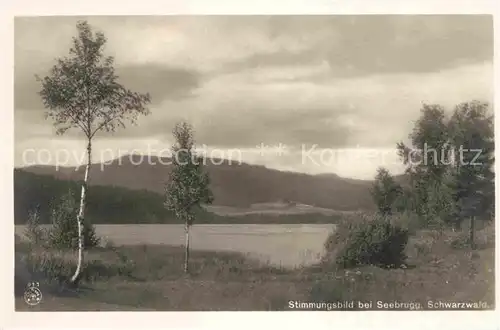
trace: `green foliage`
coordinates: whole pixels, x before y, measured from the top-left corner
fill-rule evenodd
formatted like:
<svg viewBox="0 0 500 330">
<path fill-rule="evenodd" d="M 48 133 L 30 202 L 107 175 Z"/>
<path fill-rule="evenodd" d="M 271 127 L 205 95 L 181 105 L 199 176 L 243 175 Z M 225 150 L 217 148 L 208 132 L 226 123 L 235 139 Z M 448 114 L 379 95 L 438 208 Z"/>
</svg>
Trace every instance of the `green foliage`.
<svg viewBox="0 0 500 330">
<path fill-rule="evenodd" d="M 379 168 L 371 191 L 372 197 L 377 207 L 380 214 L 384 215 L 388 215 L 392 214 L 396 206 L 396 202 L 400 197 L 402 193 L 402 189 L 400 185 L 396 183 L 393 177 L 389 173 L 387 169 L 383 168 Z"/>
<path fill-rule="evenodd" d="M 176 219 L 163 205 L 163 195 L 143 190 L 134 190 L 111 186 L 92 186 L 87 193 L 86 217 L 91 218 L 94 224 L 107 223 L 116 224 L 145 223 L 175 223 Z M 29 217 L 29 211 L 36 209 L 40 224 L 50 224 L 52 208 L 69 190 L 77 196 L 81 189 L 79 182 L 60 180 L 48 175 L 37 175 L 17 168 L 14 172 L 14 215 L 16 224 L 24 224 Z"/>
<path fill-rule="evenodd" d="M 442 107 L 438 105 L 424 105 L 421 114 L 410 135 L 411 147 L 399 142 L 398 151 L 406 166 L 406 173 L 409 178 L 409 185 L 403 189 L 402 197 L 396 202 L 397 208 L 416 213 L 420 219 L 422 226 L 440 230 L 447 226 L 459 226 L 466 216 L 490 217 L 494 208 L 494 181 L 493 166 L 494 142 L 493 117 L 489 113 L 489 104 L 476 101 L 471 101 L 456 106 L 451 118 L 447 118 Z"/>
<path fill-rule="evenodd" d="M 29 243 L 35 246 L 39 246 L 43 245 L 47 237 L 47 233 L 40 226 L 40 219 L 38 211 L 39 210 L 29 211 L 29 215 L 27 225 L 25 232 L 25 235 Z"/>
<path fill-rule="evenodd" d="M 118 77 L 115 73 L 113 57 L 104 57 L 103 50 L 107 40 L 102 32 L 94 33 L 90 25 L 85 21 L 79 21 L 76 26 L 78 34 L 73 40 L 68 56 L 58 59 L 56 64 L 51 68 L 49 75 L 43 78 L 36 77 L 41 84 L 40 95 L 44 106 L 47 110 L 46 117 L 51 118 L 58 134 L 64 134 L 68 129 L 77 128 L 84 134 L 87 140 L 87 164 L 84 183 L 82 189 L 81 205 L 84 209 L 86 202 L 86 191 L 88 183 L 88 175 L 92 162 L 92 140 L 96 133 L 100 131 L 114 132 L 117 127 L 125 127 L 125 121 L 135 123 L 139 115 L 147 115 L 151 112 L 146 106 L 150 101 L 150 94 L 142 94 L 130 91 L 117 81 Z M 74 247 L 75 243 L 66 218 L 71 213 L 69 203 L 52 214 L 55 227 L 50 237 L 51 244 L 60 247 Z M 79 242 L 84 246 L 92 246 L 94 238 L 84 222 L 86 242 Z M 73 282 L 80 273 L 75 273 Z"/>
<path fill-rule="evenodd" d="M 423 104 L 421 111 L 421 115 L 415 123 L 414 127 L 409 136 L 411 143 L 410 147 L 402 143 L 398 143 L 397 148 L 402 159 L 407 166 L 406 172 L 414 177 L 424 177 L 439 181 L 446 171 L 447 166 L 446 161 L 450 147 L 448 139 L 447 123 L 444 108 L 436 104 Z"/>
<path fill-rule="evenodd" d="M 444 181 L 436 184 L 430 184 L 428 188 L 428 201 L 427 205 L 428 209 L 427 213 L 427 217 L 425 217 L 425 226 L 431 229 L 443 230 L 446 225 L 454 225 L 456 210 L 456 204 L 454 203 L 453 196 L 454 192 L 447 175 L 445 176 Z"/>
<path fill-rule="evenodd" d="M 88 193 L 86 209 L 86 216 L 91 218 L 95 223 L 171 223 L 175 219 L 172 213 L 165 209 L 163 205 L 163 195 L 145 190 L 132 190 L 118 187 L 106 186 L 92 186 Z"/>
<path fill-rule="evenodd" d="M 69 192 L 62 197 L 59 204 L 54 207 L 51 214 L 52 226 L 48 234 L 49 245 L 59 249 L 78 249 L 78 226 L 76 220 L 79 207 L 74 195 L 70 190 Z M 83 243 L 84 249 L 95 247 L 99 245 L 99 239 L 96 234 L 94 227 L 86 217 L 83 221 Z"/>
<path fill-rule="evenodd" d="M 327 252 L 327 256 L 325 261 L 329 262 L 333 261 L 342 268 L 349 268 L 361 265 L 373 265 L 383 267 L 397 267 L 404 263 L 406 258 L 404 252 L 409 236 L 409 231 L 398 224 L 393 224 L 390 218 L 386 217 L 376 217 L 374 220 L 364 217 L 358 221 L 345 221 L 338 225 L 334 232 L 330 235 L 325 243 L 325 248 Z"/>
<path fill-rule="evenodd" d="M 447 127 L 447 121 L 444 110 L 441 106 L 424 104 L 421 110 L 421 116 L 416 122 L 409 138 L 412 145 L 408 146 L 403 143 L 397 145 L 398 151 L 406 166 L 406 173 L 409 178 L 409 185 L 405 191 L 404 197 L 406 201 L 399 203 L 407 207 L 407 211 L 415 212 L 421 220 L 423 228 L 435 222 L 443 223 L 443 217 L 447 217 L 446 208 L 450 200 L 445 193 L 443 182 L 447 172 L 450 148 L 449 141 L 449 133 Z"/>
<path fill-rule="evenodd" d="M 172 147 L 173 156 L 172 157 L 173 168 L 171 172 L 166 186 L 165 199 L 165 208 L 174 213 L 176 217 L 185 223 L 186 239 L 184 272 L 188 274 L 189 254 L 189 230 L 195 219 L 196 213 L 200 211 L 203 204 L 210 204 L 213 200 L 213 195 L 209 187 L 209 174 L 203 171 L 203 159 L 195 154 L 194 147 L 194 140 L 192 126 L 185 122 L 180 122 L 174 127 L 173 134 L 176 143 Z"/>
<path fill-rule="evenodd" d="M 200 210 L 201 204 L 210 204 L 213 200 L 213 195 L 209 188 L 209 174 L 203 171 L 203 162 L 202 158 L 196 155 L 194 151 L 193 129 L 189 124 L 182 122 L 175 126 L 173 133 L 176 143 L 172 148 L 173 156 L 173 168 L 170 174 L 166 189 L 165 208 L 174 213 L 176 217 L 183 220 L 189 226 L 193 224 L 196 210 Z"/>
<path fill-rule="evenodd" d="M 407 230 L 409 235 L 413 235 L 417 233 L 422 227 L 420 220 L 416 214 L 412 212 L 406 212 L 402 212 L 396 213 L 389 217 L 388 218 L 391 224 Z"/>
<path fill-rule="evenodd" d="M 493 116 L 490 112 L 489 104 L 474 101 L 457 105 L 449 124 L 449 129 L 451 133 L 451 140 L 455 146 L 459 146 L 463 151 L 456 157 L 453 167 L 455 199 L 458 209 L 458 215 L 462 217 L 473 216 L 488 216 L 489 211 L 494 207 L 494 175 L 493 171 L 494 157 L 494 135 Z"/>
<path fill-rule="evenodd" d="M 104 186 L 94 185 L 88 190 L 86 210 L 86 217 L 92 219 L 92 224 L 133 224 L 137 223 L 174 224 L 182 223 L 181 219 L 176 218 L 174 214 L 164 207 L 164 196 L 154 192 L 143 190 L 135 190 L 112 186 Z M 14 215 L 16 224 L 27 224 L 30 210 L 36 209 L 40 220 L 40 224 L 51 224 L 51 208 L 70 190 L 77 195 L 81 189 L 78 182 L 60 180 L 48 175 L 37 175 L 17 168 L 14 172 Z M 332 215 L 314 214 L 273 215 L 263 214 L 252 214 L 241 216 L 221 216 L 203 209 L 195 210 L 197 222 L 210 224 L 219 223 L 232 223 L 236 221 L 243 224 L 258 223 L 266 224 L 271 223 L 283 224 L 304 223 L 336 223 L 342 217 L 341 213 Z"/>
<path fill-rule="evenodd" d="M 146 106 L 150 101 L 150 94 L 142 94 L 133 92 L 127 89 L 118 82 L 118 77 L 115 73 L 113 57 L 105 57 L 103 51 L 107 40 L 102 32 L 93 32 L 91 26 L 85 21 L 78 21 L 77 26 L 78 36 L 74 37 L 68 56 L 58 59 L 56 64 L 52 68 L 49 75 L 43 78 L 36 77 L 41 84 L 40 96 L 44 105 L 47 110 L 46 115 L 53 120 L 59 134 L 64 134 L 69 128 L 79 128 L 89 140 L 100 130 L 113 131 L 118 127 L 125 127 L 125 120 L 135 123 L 138 115 L 146 115 L 150 113 Z"/>
</svg>

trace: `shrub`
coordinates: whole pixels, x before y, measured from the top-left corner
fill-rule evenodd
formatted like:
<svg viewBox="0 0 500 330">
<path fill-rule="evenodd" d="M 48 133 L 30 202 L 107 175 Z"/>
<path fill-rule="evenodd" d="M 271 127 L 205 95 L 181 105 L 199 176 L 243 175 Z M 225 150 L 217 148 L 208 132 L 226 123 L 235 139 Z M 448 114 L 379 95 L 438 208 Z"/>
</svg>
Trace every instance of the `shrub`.
<svg viewBox="0 0 500 330">
<path fill-rule="evenodd" d="M 421 230 L 421 224 L 419 216 L 412 212 L 407 211 L 403 212 L 394 214 L 389 218 L 391 223 L 392 224 L 407 230 L 409 235 L 415 235 L 420 228 Z"/>
<path fill-rule="evenodd" d="M 53 226 L 49 232 L 48 238 L 50 246 L 61 249 L 78 249 L 78 226 L 76 220 L 78 212 L 79 206 L 71 190 L 68 193 L 62 196 L 60 202 L 52 208 L 50 217 Z M 85 217 L 83 225 L 84 249 L 99 246 L 99 239 L 96 234 L 94 226 Z"/>
<path fill-rule="evenodd" d="M 40 218 L 38 210 L 29 212 L 27 226 L 25 230 L 25 235 L 29 243 L 35 246 L 42 246 L 45 241 L 47 233 L 40 226 Z"/>
<path fill-rule="evenodd" d="M 406 246 L 408 242 L 409 234 L 408 229 L 403 228 L 399 225 L 391 223 L 391 219 L 384 217 L 378 217 L 371 219 L 364 217 L 358 221 L 351 222 L 345 221 L 339 224 L 336 229 L 329 237 L 325 243 L 326 255 L 327 261 L 331 262 L 334 261 L 337 267 L 348 268 L 363 265 L 373 265 L 383 267 L 397 267 L 404 263 L 406 259 L 404 252 Z"/>
</svg>

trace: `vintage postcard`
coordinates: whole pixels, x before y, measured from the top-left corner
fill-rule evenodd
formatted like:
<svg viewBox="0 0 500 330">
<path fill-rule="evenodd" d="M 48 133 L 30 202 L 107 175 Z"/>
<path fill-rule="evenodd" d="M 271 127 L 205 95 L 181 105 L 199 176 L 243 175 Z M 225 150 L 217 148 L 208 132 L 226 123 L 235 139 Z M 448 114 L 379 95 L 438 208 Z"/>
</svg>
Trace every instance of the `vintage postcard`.
<svg viewBox="0 0 500 330">
<path fill-rule="evenodd" d="M 15 310 L 29 317 L 37 312 L 243 311 L 318 312 L 421 312 L 420 319 L 430 312 L 495 311 L 495 243 L 494 18 L 492 14 L 374 15 L 334 14 L 314 15 L 141 15 L 17 16 L 13 18 L 13 108 L 12 219 L 15 263 L 12 298 Z"/>
</svg>

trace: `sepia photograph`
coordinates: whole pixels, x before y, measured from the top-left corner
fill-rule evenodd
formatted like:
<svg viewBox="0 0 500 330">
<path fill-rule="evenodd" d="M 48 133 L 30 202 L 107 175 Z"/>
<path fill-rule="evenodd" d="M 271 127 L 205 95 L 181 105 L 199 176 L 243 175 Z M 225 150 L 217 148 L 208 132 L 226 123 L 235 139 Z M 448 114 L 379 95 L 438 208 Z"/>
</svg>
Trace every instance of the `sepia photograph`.
<svg viewBox="0 0 500 330">
<path fill-rule="evenodd" d="M 17 312 L 100 311 L 311 311 L 490 311 L 495 309 L 494 30 L 492 15 L 435 15 L 322 15 L 18 16 L 14 18 L 14 123 L 13 214 L 15 249 L 14 290 L 11 294 Z"/>
</svg>

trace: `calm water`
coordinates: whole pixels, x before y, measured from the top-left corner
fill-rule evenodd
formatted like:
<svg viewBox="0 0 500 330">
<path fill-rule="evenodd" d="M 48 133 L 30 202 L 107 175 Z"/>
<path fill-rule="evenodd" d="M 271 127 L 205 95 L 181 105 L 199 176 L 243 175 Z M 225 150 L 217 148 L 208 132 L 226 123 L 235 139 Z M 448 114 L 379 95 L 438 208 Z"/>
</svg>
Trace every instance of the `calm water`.
<svg viewBox="0 0 500 330">
<path fill-rule="evenodd" d="M 191 229 L 191 237 L 190 244 L 193 249 L 208 250 L 231 251 L 241 252 L 258 258 L 263 261 L 288 267 L 312 263 L 318 260 L 323 252 L 323 245 L 329 233 L 334 229 L 334 225 L 327 224 L 315 225 L 285 225 L 220 224 L 216 225 L 194 225 Z M 153 244 L 184 245 L 184 225 L 176 225 L 147 224 L 149 225 L 96 225 L 96 231 L 103 241 L 110 240 L 116 245 L 131 244 Z M 23 236 L 24 226 L 16 226 L 16 234 Z"/>
</svg>

